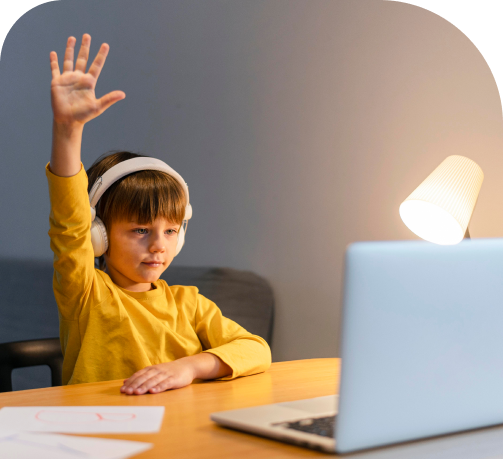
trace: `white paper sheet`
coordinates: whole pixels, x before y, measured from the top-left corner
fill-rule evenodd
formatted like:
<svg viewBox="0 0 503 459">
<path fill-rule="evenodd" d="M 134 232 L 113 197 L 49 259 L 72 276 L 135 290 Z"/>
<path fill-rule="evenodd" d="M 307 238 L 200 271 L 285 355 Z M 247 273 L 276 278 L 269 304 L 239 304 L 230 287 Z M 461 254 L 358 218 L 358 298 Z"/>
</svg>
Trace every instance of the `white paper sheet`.
<svg viewBox="0 0 503 459">
<path fill-rule="evenodd" d="M 6 430 L 40 432 L 81 433 L 152 433 L 160 431 L 164 412 L 164 406 L 33 406 L 31 407 L 5 407 L 0 410 L 0 430 Z"/>
<path fill-rule="evenodd" d="M 7 431 L 0 431 L 0 458 L 32 459 L 125 459 L 152 448 L 153 444 L 142 442 L 70 436 L 66 435 Z"/>
</svg>

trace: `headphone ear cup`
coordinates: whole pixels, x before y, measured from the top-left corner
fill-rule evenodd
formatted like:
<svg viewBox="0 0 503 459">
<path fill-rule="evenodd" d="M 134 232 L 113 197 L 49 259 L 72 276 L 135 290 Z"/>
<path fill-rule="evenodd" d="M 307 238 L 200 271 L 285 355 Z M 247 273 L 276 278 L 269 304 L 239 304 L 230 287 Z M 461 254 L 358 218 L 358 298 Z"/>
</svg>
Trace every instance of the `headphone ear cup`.
<svg viewBox="0 0 503 459">
<path fill-rule="evenodd" d="M 91 240 L 94 251 L 94 256 L 98 257 L 104 254 L 108 248 L 108 239 L 105 225 L 99 217 L 95 217 L 94 221 L 92 221 L 91 228 Z"/>
<path fill-rule="evenodd" d="M 182 248 L 184 244 L 185 234 L 184 224 L 182 224 L 180 228 L 178 233 L 177 244 L 175 255 L 175 256 L 178 255 Z"/>
</svg>

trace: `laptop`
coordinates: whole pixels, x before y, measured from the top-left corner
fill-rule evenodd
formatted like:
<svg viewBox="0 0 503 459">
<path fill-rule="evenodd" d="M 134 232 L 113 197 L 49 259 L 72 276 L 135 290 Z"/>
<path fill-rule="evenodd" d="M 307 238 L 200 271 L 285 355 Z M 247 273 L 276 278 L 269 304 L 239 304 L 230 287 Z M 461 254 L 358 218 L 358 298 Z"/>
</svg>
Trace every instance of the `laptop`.
<svg viewBox="0 0 503 459">
<path fill-rule="evenodd" d="M 503 423 L 503 239 L 466 240 L 455 246 L 440 246 L 421 241 L 367 242 L 351 244 L 346 250 L 341 338 L 341 355 L 342 361 L 339 397 L 335 395 L 215 413 L 210 418 L 220 425 L 328 452 L 344 453 Z"/>
</svg>

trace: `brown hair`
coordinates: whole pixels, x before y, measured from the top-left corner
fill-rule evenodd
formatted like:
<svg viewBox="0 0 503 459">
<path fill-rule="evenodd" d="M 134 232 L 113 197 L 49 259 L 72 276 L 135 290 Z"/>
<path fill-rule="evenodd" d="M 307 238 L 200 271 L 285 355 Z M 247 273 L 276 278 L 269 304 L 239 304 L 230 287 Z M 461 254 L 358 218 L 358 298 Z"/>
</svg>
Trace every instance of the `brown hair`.
<svg viewBox="0 0 503 459">
<path fill-rule="evenodd" d="M 180 183 L 172 176 L 164 172 L 152 170 L 145 170 L 136 172 L 123 177 L 108 188 L 100 199 L 96 207 L 96 214 L 103 222 L 109 232 L 113 221 L 135 221 L 141 224 L 151 223 L 158 218 L 164 218 L 171 222 L 181 225 L 185 214 L 186 199 L 184 191 Z M 87 171 L 89 192 L 96 180 L 112 167 L 123 161 L 138 157 L 144 157 L 145 155 L 124 151 L 114 151 L 106 153 L 96 160 Z M 100 268 L 104 267 L 104 259 L 100 256 L 99 261 Z"/>
</svg>

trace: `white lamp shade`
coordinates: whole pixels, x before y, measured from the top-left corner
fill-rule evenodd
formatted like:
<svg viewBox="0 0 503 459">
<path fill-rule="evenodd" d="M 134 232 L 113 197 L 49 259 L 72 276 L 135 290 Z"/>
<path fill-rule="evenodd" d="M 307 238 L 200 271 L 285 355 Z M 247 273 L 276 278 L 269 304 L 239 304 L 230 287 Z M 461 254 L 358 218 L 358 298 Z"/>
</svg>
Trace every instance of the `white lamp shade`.
<svg viewBox="0 0 503 459">
<path fill-rule="evenodd" d="M 457 244 L 462 240 L 465 234 L 473 212 L 484 177 L 482 170 L 475 162 L 463 156 L 454 155 L 446 158 L 413 192 L 401 205 L 399 210 L 401 218 L 407 227 L 418 236 L 428 241 L 445 245 Z"/>
</svg>

